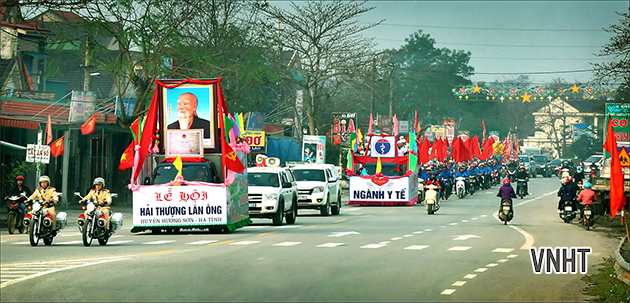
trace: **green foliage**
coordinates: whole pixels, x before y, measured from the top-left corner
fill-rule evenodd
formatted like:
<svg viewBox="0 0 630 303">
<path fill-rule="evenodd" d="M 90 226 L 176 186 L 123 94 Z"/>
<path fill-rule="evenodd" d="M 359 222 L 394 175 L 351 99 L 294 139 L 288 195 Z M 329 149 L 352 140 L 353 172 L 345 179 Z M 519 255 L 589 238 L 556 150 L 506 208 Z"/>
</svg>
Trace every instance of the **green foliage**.
<svg viewBox="0 0 630 303">
<path fill-rule="evenodd" d="M 2 164 L 2 171 L 5 172 L 2 178 L 2 196 L 5 197 L 12 190 L 15 185 L 15 178 L 19 175 L 25 176 L 28 173 L 36 170 L 38 163 L 31 163 L 23 161 L 19 161 L 8 164 Z M 42 171 L 45 169 L 44 164 L 39 164 Z"/>
<path fill-rule="evenodd" d="M 594 297 L 589 300 L 599 302 L 629 302 L 630 298 L 630 290 L 626 284 L 616 278 L 616 274 L 613 268 L 615 261 L 614 257 L 606 257 L 601 265 L 604 266 L 596 273 L 587 275 L 582 278 L 584 280 L 589 284 L 583 292 L 586 294 Z"/>
<path fill-rule="evenodd" d="M 594 154 L 598 151 L 597 146 L 594 145 L 593 141 L 594 140 L 587 136 L 581 136 L 571 144 L 563 154 L 570 158 L 585 159 Z"/>
</svg>

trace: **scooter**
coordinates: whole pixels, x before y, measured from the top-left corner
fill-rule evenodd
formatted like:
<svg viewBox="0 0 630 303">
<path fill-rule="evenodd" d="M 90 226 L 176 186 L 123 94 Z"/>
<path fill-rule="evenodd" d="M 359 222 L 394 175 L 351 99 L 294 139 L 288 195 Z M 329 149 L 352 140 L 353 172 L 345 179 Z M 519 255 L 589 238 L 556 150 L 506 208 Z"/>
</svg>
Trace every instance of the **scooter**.
<svg viewBox="0 0 630 303">
<path fill-rule="evenodd" d="M 456 193 L 459 199 L 463 199 L 466 193 L 465 178 L 463 177 L 457 177 L 456 179 L 455 177 L 456 183 Z"/>
<path fill-rule="evenodd" d="M 18 229 L 19 233 L 23 233 L 25 229 L 22 218 L 25 217 L 21 210 L 20 205 L 22 203 L 26 200 L 26 193 L 22 193 L 18 196 L 12 196 L 8 197 L 9 202 L 8 207 L 8 213 L 7 220 L 8 230 L 9 234 L 13 234 L 16 228 Z"/>
<path fill-rule="evenodd" d="M 566 223 L 570 223 L 576 216 L 576 211 L 574 210 L 573 203 L 573 202 L 568 200 L 563 203 L 561 211 L 559 215 L 560 218 Z"/>
<path fill-rule="evenodd" d="M 425 189 L 425 180 L 421 178 L 419 178 L 418 181 L 418 201 L 424 201 Z"/>
<path fill-rule="evenodd" d="M 523 198 L 523 197 L 527 195 L 527 193 L 525 189 L 527 182 L 527 180 L 525 179 L 518 179 L 517 182 L 517 194 L 522 200 Z"/>
<path fill-rule="evenodd" d="M 435 213 L 440 208 L 438 194 L 438 190 L 437 192 L 438 186 L 431 184 L 426 187 L 428 188 L 427 189 L 425 195 L 425 201 L 424 199 L 425 208 L 427 211 L 429 215 L 431 215 Z"/>
<path fill-rule="evenodd" d="M 67 214 L 64 212 L 60 212 L 56 214 L 56 227 L 54 231 L 52 228 L 53 224 L 51 215 L 48 212 L 47 208 L 52 205 L 52 201 L 43 201 L 41 195 L 38 195 L 38 200 L 33 200 L 28 209 L 32 209 L 32 213 L 27 213 L 23 221 L 23 224 L 28 227 L 29 239 L 31 246 L 37 246 L 40 239 L 43 239 L 44 245 L 51 245 L 55 236 L 67 225 Z M 61 192 L 56 195 L 61 197 Z"/>
<path fill-rule="evenodd" d="M 470 189 L 469 187 L 469 192 L 471 196 L 473 195 L 476 189 L 476 177 L 474 176 L 469 176 L 468 178 Z"/>
<path fill-rule="evenodd" d="M 504 225 L 507 225 L 507 222 L 511 221 L 513 217 L 512 201 L 508 199 L 502 199 L 501 202 L 501 208 L 498 215 L 499 219 L 504 222 Z"/>
<path fill-rule="evenodd" d="M 590 205 L 585 205 L 583 210 L 583 214 L 581 220 L 582 225 L 583 225 L 586 227 L 587 231 L 590 230 L 590 227 L 593 226 L 594 222 L 594 218 L 592 214 L 591 207 Z"/>
<path fill-rule="evenodd" d="M 563 168 L 561 171 L 560 176 L 560 180 L 564 179 L 570 176 L 571 176 L 570 171 L 568 168 Z"/>
<path fill-rule="evenodd" d="M 122 213 L 110 213 L 110 227 L 108 231 L 107 226 L 107 222 L 105 217 L 102 212 L 101 208 L 103 205 L 94 199 L 92 200 L 86 200 L 86 206 L 82 208 L 87 211 L 87 217 L 84 213 L 80 214 L 77 223 L 78 227 L 82 235 L 82 239 L 84 246 L 89 247 L 93 239 L 96 238 L 101 246 L 106 245 L 111 236 L 122 227 L 123 219 Z M 84 200 L 78 191 L 73 193 L 83 201 Z M 111 197 L 117 197 L 117 193 L 112 193 Z"/>
<path fill-rule="evenodd" d="M 513 169 L 509 168 L 506 170 L 507 176 L 507 177 L 510 181 L 512 184 L 515 181 L 516 177 L 516 168 Z"/>
</svg>

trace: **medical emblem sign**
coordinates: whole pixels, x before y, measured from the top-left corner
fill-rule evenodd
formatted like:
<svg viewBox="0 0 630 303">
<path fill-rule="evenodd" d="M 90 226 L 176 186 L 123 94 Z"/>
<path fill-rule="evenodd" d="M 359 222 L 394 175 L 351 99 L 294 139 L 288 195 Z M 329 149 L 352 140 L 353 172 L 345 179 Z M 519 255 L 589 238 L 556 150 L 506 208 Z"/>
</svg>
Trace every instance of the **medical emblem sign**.
<svg viewBox="0 0 630 303">
<path fill-rule="evenodd" d="M 370 157 L 377 158 L 377 157 L 386 158 L 394 158 L 396 154 L 396 138 L 393 136 L 373 136 L 370 142 Z"/>
</svg>

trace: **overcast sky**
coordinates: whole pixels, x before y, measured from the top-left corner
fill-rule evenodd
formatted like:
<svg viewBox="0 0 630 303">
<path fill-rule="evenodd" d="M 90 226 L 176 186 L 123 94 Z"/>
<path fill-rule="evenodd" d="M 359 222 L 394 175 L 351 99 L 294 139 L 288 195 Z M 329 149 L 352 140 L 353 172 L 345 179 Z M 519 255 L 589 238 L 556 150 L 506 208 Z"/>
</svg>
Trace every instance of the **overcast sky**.
<svg viewBox="0 0 630 303">
<path fill-rule="evenodd" d="M 629 1 L 368 1 L 367 5 L 376 7 L 361 17 L 361 22 L 376 22 L 384 18 L 383 24 L 364 32 L 364 36 L 373 38 L 379 49 L 400 47 L 409 35 L 420 30 L 434 38 L 438 47 L 470 51 L 472 55 L 470 63 L 475 69 L 475 75 L 470 78 L 474 82 L 499 80 L 513 78 L 521 74 L 528 74 L 536 85 L 560 77 L 571 83 L 588 81 L 593 76 L 591 72 L 556 73 L 562 71 L 592 70 L 590 62 L 602 62 L 606 60 L 596 56 L 602 46 L 608 42 L 611 35 L 601 29 L 619 23 L 620 17 L 614 12 L 628 12 Z M 289 8 L 288 2 L 269 1 L 273 5 Z M 538 72 L 555 72 L 552 74 L 533 74 Z M 515 73 L 501 75 L 496 73 Z"/>
</svg>

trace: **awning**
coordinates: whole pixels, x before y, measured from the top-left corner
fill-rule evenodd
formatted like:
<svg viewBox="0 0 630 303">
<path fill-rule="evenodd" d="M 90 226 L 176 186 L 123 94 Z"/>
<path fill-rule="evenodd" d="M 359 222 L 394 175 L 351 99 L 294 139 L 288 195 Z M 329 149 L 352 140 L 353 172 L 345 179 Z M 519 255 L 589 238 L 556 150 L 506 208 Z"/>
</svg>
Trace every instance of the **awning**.
<svg viewBox="0 0 630 303">
<path fill-rule="evenodd" d="M 20 145 L 19 145 L 3 141 L 0 141 L 0 145 L 5 146 L 16 149 L 21 150 L 25 150 L 28 148 Z"/>
<path fill-rule="evenodd" d="M 24 54 L 27 54 L 37 59 L 52 59 L 49 57 L 45 54 L 43 54 L 31 51 L 24 51 Z"/>
<path fill-rule="evenodd" d="M 38 130 L 39 126 L 39 122 L 25 121 L 14 120 L 4 119 L 0 119 L 0 126 L 5 127 L 9 127 L 22 128 L 27 129 Z"/>
</svg>

